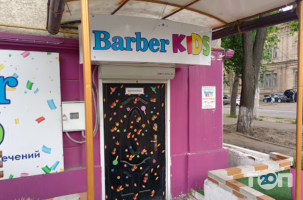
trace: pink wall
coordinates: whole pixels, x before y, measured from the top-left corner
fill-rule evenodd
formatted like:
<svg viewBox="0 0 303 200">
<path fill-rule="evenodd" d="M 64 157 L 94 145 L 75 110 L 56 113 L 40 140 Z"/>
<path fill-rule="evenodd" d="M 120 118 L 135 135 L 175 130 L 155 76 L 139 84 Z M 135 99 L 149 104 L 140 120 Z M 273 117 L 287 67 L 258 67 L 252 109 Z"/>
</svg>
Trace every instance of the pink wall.
<svg viewBox="0 0 303 200">
<path fill-rule="evenodd" d="M 191 188 L 198 189 L 203 188 L 203 182 L 207 175 L 207 171 L 222 168 L 227 168 L 228 156 L 227 151 L 222 149 L 222 60 L 214 60 L 211 66 L 192 66 L 189 68 L 185 65 L 181 65 L 176 70 L 176 76 L 171 82 L 171 158 L 172 162 L 171 171 L 172 194 L 174 197 L 182 194 L 187 194 Z M 64 159 L 66 171 L 62 173 L 36 176 L 3 181 L 0 181 L 0 186 L 1 190 L 0 199 L 17 199 L 23 197 L 31 197 L 43 199 L 86 191 L 86 157 L 85 144 L 76 144 L 68 139 L 64 132 L 63 137 Z M 84 100 L 83 89 L 83 76 L 82 65 L 79 65 L 78 40 L 65 39 L 62 44 L 39 44 L 27 43 L 20 41 L 4 40 L 0 40 L 1 49 L 56 52 L 60 53 L 61 93 L 62 97 L 62 101 Z M 96 200 L 101 199 L 101 178 L 100 155 L 100 135 L 99 131 L 94 139 L 95 185 Z M 217 98 L 216 109 L 212 110 L 201 110 L 202 86 L 216 86 L 216 92 Z M 54 38 L 3 33 L 0 33 L 0 38 L 13 38 L 56 42 L 60 42 L 64 39 L 59 38 Z M 70 135 L 78 140 L 82 137 L 77 131 Z M 95 78 L 97 81 L 97 73 Z"/>
<path fill-rule="evenodd" d="M 185 65 L 180 65 L 176 70 L 176 76 L 171 82 L 171 152 L 172 164 L 171 169 L 172 177 L 171 181 L 172 185 L 172 192 L 173 198 L 182 194 L 187 194 L 192 189 L 203 189 L 204 181 L 207 177 L 207 171 L 217 169 L 228 167 L 228 152 L 222 149 L 222 76 L 223 78 L 222 60 L 212 60 L 211 66 L 190 66 L 189 68 Z M 216 105 L 216 109 L 202 110 L 202 86 L 216 86 L 216 92 L 217 98 Z"/>
</svg>

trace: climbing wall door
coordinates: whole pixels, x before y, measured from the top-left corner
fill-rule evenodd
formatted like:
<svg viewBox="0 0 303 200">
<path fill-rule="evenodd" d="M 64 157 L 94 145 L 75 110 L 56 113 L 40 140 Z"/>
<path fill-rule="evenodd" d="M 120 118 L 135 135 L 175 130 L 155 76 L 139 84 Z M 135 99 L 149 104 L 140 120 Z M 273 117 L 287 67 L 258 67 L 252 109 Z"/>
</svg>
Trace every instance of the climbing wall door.
<svg viewBox="0 0 303 200">
<path fill-rule="evenodd" d="M 104 106 L 105 169 L 106 198 L 110 200 L 155 200 L 161 200 L 166 198 L 165 189 L 165 99 L 165 84 L 103 84 Z"/>
</svg>

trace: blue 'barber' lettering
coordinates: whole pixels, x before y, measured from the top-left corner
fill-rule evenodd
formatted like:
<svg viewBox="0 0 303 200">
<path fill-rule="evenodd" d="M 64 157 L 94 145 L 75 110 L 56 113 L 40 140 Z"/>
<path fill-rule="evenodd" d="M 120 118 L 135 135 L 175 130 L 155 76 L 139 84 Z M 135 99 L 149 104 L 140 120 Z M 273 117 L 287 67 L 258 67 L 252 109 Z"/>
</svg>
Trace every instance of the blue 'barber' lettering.
<svg viewBox="0 0 303 200">
<path fill-rule="evenodd" d="M 124 50 L 125 50 L 123 46 L 123 38 L 118 36 L 114 36 L 116 37 L 112 37 L 114 38 L 112 39 L 114 43 L 112 45 L 112 49 L 116 51 L 119 50 L 123 51 Z"/>
<path fill-rule="evenodd" d="M 147 39 L 143 37 L 142 39 L 141 37 L 141 33 L 139 32 L 137 32 L 135 33 L 136 37 L 136 51 L 140 51 L 145 52 L 148 48 L 148 43 Z M 142 46 L 142 40 L 143 42 L 143 48 L 141 48 Z"/>
<path fill-rule="evenodd" d="M 2 76 L 0 76 L 0 104 L 10 104 L 10 100 L 8 99 L 6 99 L 6 85 L 8 85 L 10 87 L 16 87 L 18 85 L 18 81 L 17 79 L 13 77 L 9 77 L 5 78 Z"/>
<path fill-rule="evenodd" d="M 157 46 L 159 46 L 160 45 L 159 40 L 158 40 L 154 38 L 152 39 L 151 39 L 149 43 L 149 47 L 152 52 L 158 52 L 159 51 L 159 47 Z M 158 47 L 155 49 L 154 47 Z"/>
<path fill-rule="evenodd" d="M 115 51 L 133 51 L 132 44 L 133 43 L 135 43 L 137 52 L 142 51 L 140 52 L 145 52 L 149 49 L 152 52 L 157 52 L 166 53 L 166 45 L 170 45 L 170 41 L 166 39 L 161 39 L 159 40 L 155 38 L 153 38 L 149 40 L 141 36 L 141 32 L 135 32 L 135 37 L 125 37 L 123 38 L 119 36 L 115 36 L 111 39 L 109 38 L 111 38 L 109 33 L 105 31 L 99 31 L 96 30 L 92 31 L 95 36 L 95 46 L 92 48 L 95 50 L 109 50 L 110 48 Z"/>
<path fill-rule="evenodd" d="M 111 47 L 111 43 L 107 40 L 110 38 L 110 34 L 108 32 L 104 31 L 93 31 L 93 32 L 95 35 L 95 47 L 92 49 L 99 50 L 106 50 L 110 48 Z M 101 42 L 104 42 L 104 47 L 101 46 Z M 103 36 L 105 37 L 101 38 L 101 34 L 105 35 Z"/>
</svg>

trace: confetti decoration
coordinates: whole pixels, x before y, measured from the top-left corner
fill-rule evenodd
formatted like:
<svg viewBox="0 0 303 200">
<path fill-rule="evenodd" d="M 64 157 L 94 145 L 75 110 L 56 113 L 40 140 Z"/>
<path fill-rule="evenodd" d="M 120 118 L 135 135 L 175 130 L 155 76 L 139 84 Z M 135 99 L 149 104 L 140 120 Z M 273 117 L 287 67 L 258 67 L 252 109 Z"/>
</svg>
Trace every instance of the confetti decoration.
<svg viewBox="0 0 303 200">
<path fill-rule="evenodd" d="M 153 128 L 154 131 L 158 131 L 158 126 L 155 122 Z"/>
<path fill-rule="evenodd" d="M 21 173 L 20 177 L 26 177 L 30 174 L 27 173 Z"/>
<path fill-rule="evenodd" d="M 6 90 L 9 91 L 16 91 L 16 88 L 6 87 Z"/>
<path fill-rule="evenodd" d="M 47 102 L 51 110 L 55 110 L 57 108 L 54 103 L 54 101 L 52 98 L 51 100 L 47 100 Z"/>
<path fill-rule="evenodd" d="M 50 174 L 51 170 L 47 165 L 41 169 L 47 174 Z"/>
<path fill-rule="evenodd" d="M 28 80 L 26 87 L 28 90 L 32 90 L 32 87 L 34 83 Z"/>
<path fill-rule="evenodd" d="M 10 173 L 9 179 L 13 179 L 14 176 L 11 174 Z"/>
<path fill-rule="evenodd" d="M 151 87 L 151 89 L 155 94 L 156 92 L 156 87 Z"/>
<path fill-rule="evenodd" d="M 60 172 L 64 172 L 64 169 L 60 168 Z"/>
<path fill-rule="evenodd" d="M 22 58 L 24 58 L 28 57 L 30 54 L 30 52 L 26 51 L 20 54 L 24 57 Z"/>
<path fill-rule="evenodd" d="M 42 151 L 43 152 L 49 154 L 51 154 L 51 150 L 53 149 L 47 147 L 44 145 L 43 144 Z"/>
<path fill-rule="evenodd" d="M 15 124 L 19 124 L 19 119 L 17 119 L 19 118 L 15 119 Z"/>
<path fill-rule="evenodd" d="M 38 124 L 45 120 L 46 119 L 42 116 L 43 117 L 39 117 L 39 118 L 35 120 L 36 122 L 37 120 Z"/>
<path fill-rule="evenodd" d="M 116 103 L 114 101 L 110 106 L 110 108 L 114 108 L 116 105 Z"/>
<path fill-rule="evenodd" d="M 47 55 L 51 55 L 51 52 L 47 52 Z"/>
<path fill-rule="evenodd" d="M 114 161 L 113 160 L 113 165 L 118 165 L 118 160 L 117 160 L 119 156 L 118 155 Z"/>
<path fill-rule="evenodd" d="M 50 169 L 53 170 L 55 170 L 59 163 L 59 161 L 56 161 L 51 167 Z"/>
<path fill-rule="evenodd" d="M 112 95 L 115 91 L 117 87 L 112 88 L 111 86 L 110 88 L 111 90 L 110 95 Z"/>
<path fill-rule="evenodd" d="M 17 79 L 19 76 L 15 73 L 11 76 Z"/>
<path fill-rule="evenodd" d="M 34 93 L 35 94 L 37 94 L 39 91 L 39 89 L 37 88 Z"/>
</svg>

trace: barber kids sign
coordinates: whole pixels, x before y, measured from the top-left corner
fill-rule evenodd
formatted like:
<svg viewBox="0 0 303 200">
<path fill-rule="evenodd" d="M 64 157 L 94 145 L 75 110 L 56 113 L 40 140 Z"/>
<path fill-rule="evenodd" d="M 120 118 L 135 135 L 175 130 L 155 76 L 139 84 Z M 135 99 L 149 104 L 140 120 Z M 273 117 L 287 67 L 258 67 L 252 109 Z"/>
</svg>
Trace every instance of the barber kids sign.
<svg viewBox="0 0 303 200">
<path fill-rule="evenodd" d="M 210 65 L 211 59 L 211 30 L 203 27 L 164 20 L 142 18 L 121 16 L 95 15 L 90 15 L 91 51 L 91 58 L 92 62 L 109 61 L 134 62 L 178 63 L 187 64 Z M 82 42 L 80 39 L 80 61 L 82 64 Z"/>
</svg>

